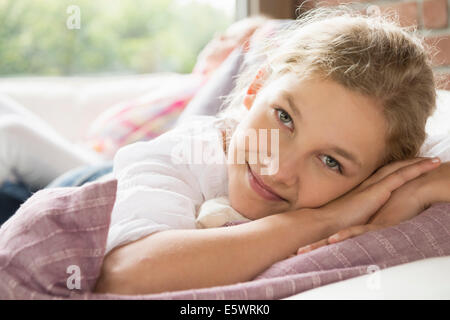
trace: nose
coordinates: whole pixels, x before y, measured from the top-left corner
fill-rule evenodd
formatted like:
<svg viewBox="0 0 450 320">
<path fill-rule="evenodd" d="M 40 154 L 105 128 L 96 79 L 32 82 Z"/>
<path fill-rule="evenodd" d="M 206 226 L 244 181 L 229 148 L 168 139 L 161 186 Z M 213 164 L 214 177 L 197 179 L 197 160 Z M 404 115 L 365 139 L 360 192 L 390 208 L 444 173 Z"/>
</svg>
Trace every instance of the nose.
<svg viewBox="0 0 450 320">
<path fill-rule="evenodd" d="M 270 158 L 270 163 L 268 163 L 269 171 L 270 171 L 269 178 L 275 185 L 286 188 L 291 187 L 296 185 L 299 179 L 299 162 L 297 158 L 293 155 L 287 152 L 284 156 L 278 156 L 278 159 L 276 159 L 276 155 Z"/>
</svg>

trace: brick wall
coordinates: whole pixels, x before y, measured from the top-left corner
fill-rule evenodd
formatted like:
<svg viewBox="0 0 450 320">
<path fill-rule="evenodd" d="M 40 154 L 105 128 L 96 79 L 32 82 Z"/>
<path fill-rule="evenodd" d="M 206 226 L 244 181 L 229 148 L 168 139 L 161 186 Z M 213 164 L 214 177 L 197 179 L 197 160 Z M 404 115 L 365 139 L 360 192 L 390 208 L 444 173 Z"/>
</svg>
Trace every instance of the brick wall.
<svg viewBox="0 0 450 320">
<path fill-rule="evenodd" d="M 366 13 L 371 10 L 378 10 L 382 13 L 396 11 L 398 14 L 402 26 L 416 26 L 419 32 L 425 36 L 426 44 L 432 45 L 435 49 L 432 55 L 432 60 L 436 76 L 439 80 L 438 88 L 450 90 L 450 25 L 448 21 L 449 13 L 449 4 L 450 0 L 391 0 L 387 1 L 379 0 L 372 1 L 360 0 L 347 1 L 339 0 L 322 0 L 320 1 L 310 0 L 302 6 L 303 10 L 301 12 L 315 6 L 331 6 L 343 3 L 349 4 Z M 302 1 L 293 2 L 293 7 L 297 7 Z"/>
</svg>

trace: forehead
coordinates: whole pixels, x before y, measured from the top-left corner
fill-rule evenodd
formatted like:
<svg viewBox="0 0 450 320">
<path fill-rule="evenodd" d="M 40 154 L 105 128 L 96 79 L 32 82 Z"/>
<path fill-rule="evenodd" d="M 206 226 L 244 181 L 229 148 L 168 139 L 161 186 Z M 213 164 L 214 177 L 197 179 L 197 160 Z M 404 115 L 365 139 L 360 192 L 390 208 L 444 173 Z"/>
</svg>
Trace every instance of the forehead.
<svg viewBox="0 0 450 320">
<path fill-rule="evenodd" d="M 356 154 L 363 164 L 374 158 L 380 160 L 384 156 L 386 128 L 386 123 L 379 103 L 368 97 L 350 90 L 331 80 L 318 78 L 300 79 L 293 73 L 288 73 L 273 79 L 268 87 L 266 92 L 269 98 L 283 105 L 296 107 L 300 113 L 299 120 L 294 118 L 294 122 L 298 122 L 299 131 L 311 135 L 310 139 L 322 144 L 342 147 Z M 292 109 L 290 113 L 296 113 Z"/>
</svg>

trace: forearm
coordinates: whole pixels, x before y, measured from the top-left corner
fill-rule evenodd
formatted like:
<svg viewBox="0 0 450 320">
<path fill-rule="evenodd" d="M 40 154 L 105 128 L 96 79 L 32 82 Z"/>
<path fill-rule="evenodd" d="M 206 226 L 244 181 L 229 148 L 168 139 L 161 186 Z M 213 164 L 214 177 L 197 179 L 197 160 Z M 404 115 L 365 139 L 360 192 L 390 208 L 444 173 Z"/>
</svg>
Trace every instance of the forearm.
<svg viewBox="0 0 450 320">
<path fill-rule="evenodd" d="M 315 210 L 305 209 L 304 210 L 274 215 L 232 227 L 191 230 L 171 230 L 159 232 L 132 243 L 115 249 L 105 259 L 101 277 L 97 284 L 96 292 L 112 292 L 126 294 L 141 294 L 225 285 L 250 280 L 276 262 L 286 258 L 300 247 L 326 237 L 337 230 Z"/>
</svg>

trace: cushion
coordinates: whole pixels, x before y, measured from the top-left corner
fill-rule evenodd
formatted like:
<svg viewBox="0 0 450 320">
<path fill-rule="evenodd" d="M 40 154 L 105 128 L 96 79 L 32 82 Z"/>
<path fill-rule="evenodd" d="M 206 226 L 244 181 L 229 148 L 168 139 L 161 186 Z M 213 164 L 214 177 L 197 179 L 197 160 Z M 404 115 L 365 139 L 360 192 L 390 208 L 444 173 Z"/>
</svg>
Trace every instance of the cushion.
<svg viewBox="0 0 450 320">
<path fill-rule="evenodd" d="M 205 85 L 198 92 L 188 104 L 181 114 L 177 122 L 177 125 L 185 121 L 191 116 L 198 115 L 215 115 L 220 109 L 225 97 L 230 93 L 234 86 L 234 82 L 242 64 L 244 55 L 242 48 L 236 48 L 221 65 L 219 68 Z"/>
<path fill-rule="evenodd" d="M 329 271 L 336 269 L 343 271 L 357 268 L 364 273 L 368 272 L 367 268 L 373 266 L 379 269 L 427 258 L 450 255 L 450 203 L 441 203 L 434 205 L 424 212 L 414 218 L 394 226 L 366 233 L 360 236 L 319 248 L 309 253 L 300 255 L 274 264 L 267 270 L 259 275 L 254 279 L 270 278 L 292 274 Z"/>
<path fill-rule="evenodd" d="M 18 299 L 66 297 L 92 291 L 99 274 L 104 255 L 111 213 L 115 198 L 117 180 L 87 184 L 81 187 L 73 187 L 49 189 L 44 189 L 36 193 L 24 203 L 12 217 L 3 224 L 0 229 L 0 299 Z"/>
<path fill-rule="evenodd" d="M 423 145 L 421 146 L 420 155 L 428 157 L 439 156 L 442 162 L 446 162 L 450 161 L 450 127 L 448 124 L 448 119 L 450 119 L 450 90 L 437 90 L 436 109 L 432 116 L 427 120 L 426 129 L 427 137 Z"/>
<path fill-rule="evenodd" d="M 191 300 L 218 299 L 242 299 L 246 300 L 281 299 L 315 288 L 343 280 L 371 273 L 385 268 L 434 257 L 450 256 L 450 203 L 439 203 L 432 206 L 416 217 L 401 224 L 380 230 L 369 232 L 354 238 L 319 248 L 310 252 L 280 261 L 274 264 L 250 281 L 230 285 L 138 296 L 132 297 L 138 299 L 187 299 Z M 446 283 L 450 281 L 450 276 L 441 282 Z"/>
<path fill-rule="evenodd" d="M 123 146 L 138 141 L 151 139 L 167 131 L 173 127 L 180 114 L 184 108 L 208 78 L 201 74 L 180 74 L 174 78 L 172 82 L 155 89 L 137 98 L 127 101 L 121 102 L 109 108 L 98 116 L 92 123 L 84 139 L 85 144 L 99 153 L 106 159 L 112 159 L 117 150 Z"/>
</svg>

